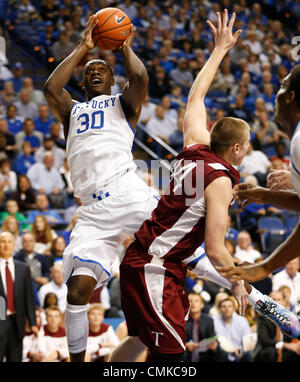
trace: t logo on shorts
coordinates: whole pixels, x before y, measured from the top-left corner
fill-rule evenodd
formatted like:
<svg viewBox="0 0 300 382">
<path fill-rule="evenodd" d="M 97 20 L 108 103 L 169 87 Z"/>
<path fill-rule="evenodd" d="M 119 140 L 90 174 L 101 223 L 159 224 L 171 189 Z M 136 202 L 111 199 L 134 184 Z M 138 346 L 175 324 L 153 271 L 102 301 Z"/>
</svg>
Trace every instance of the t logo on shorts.
<svg viewBox="0 0 300 382">
<path fill-rule="evenodd" d="M 159 335 L 163 336 L 163 333 L 155 332 L 153 331 L 150 333 L 155 334 L 155 346 L 159 346 L 157 347 L 161 346 L 159 344 Z"/>
</svg>

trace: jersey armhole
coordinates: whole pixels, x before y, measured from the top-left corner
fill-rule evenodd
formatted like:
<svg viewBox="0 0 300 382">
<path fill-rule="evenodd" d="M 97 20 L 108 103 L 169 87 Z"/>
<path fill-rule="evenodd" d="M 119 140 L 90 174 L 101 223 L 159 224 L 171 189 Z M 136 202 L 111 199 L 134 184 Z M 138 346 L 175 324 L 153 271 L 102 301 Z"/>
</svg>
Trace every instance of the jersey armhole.
<svg viewBox="0 0 300 382">
<path fill-rule="evenodd" d="M 126 116 L 125 109 L 125 107 L 123 99 L 122 94 L 119 95 L 120 104 L 122 108 L 126 121 L 129 127 L 135 136 L 135 131 L 133 127 L 131 125 Z"/>
</svg>

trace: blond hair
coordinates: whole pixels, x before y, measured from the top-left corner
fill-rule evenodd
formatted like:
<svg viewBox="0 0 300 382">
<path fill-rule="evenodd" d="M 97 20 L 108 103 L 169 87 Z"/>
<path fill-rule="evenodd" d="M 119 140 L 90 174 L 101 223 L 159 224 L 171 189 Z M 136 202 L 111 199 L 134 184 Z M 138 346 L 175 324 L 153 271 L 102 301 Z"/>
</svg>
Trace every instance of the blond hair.
<svg viewBox="0 0 300 382">
<path fill-rule="evenodd" d="M 211 150 L 218 154 L 223 154 L 232 146 L 237 143 L 244 144 L 247 140 L 248 135 L 250 130 L 249 126 L 246 122 L 241 119 L 232 117 L 224 117 L 215 122 L 210 132 L 210 140 L 211 138 L 210 146 Z"/>
<path fill-rule="evenodd" d="M 96 310 L 100 311 L 104 316 L 105 310 L 104 306 L 100 303 L 94 303 L 90 305 L 88 309 L 87 314 L 90 314 L 91 311 Z"/>
</svg>

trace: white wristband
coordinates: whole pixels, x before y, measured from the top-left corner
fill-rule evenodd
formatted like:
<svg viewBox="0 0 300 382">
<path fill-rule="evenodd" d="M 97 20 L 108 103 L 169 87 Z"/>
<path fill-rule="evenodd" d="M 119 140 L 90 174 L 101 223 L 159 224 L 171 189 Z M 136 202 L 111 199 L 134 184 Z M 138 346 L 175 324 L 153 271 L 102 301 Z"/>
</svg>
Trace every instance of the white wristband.
<svg viewBox="0 0 300 382">
<path fill-rule="evenodd" d="M 277 350 L 281 350 L 283 347 L 284 343 L 285 342 L 281 341 L 276 343 L 275 347 Z"/>
</svg>

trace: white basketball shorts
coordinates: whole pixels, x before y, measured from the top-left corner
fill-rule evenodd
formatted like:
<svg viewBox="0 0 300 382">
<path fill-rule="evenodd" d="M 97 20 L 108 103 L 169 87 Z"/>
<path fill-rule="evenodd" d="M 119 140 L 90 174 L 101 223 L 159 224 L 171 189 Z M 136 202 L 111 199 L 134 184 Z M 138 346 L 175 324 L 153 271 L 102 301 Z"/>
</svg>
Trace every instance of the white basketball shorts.
<svg viewBox="0 0 300 382">
<path fill-rule="evenodd" d="M 149 186 L 133 171 L 129 171 L 123 175 L 118 179 L 117 183 L 111 184 L 97 195 L 90 195 L 77 210 L 78 219 L 70 237 L 70 242 L 64 251 L 63 260 L 63 271 L 64 279 L 67 284 L 72 276 L 79 275 L 87 275 L 96 279 L 97 283 L 95 289 L 109 279 L 111 271 L 111 266 L 115 259 L 117 252 L 117 246 L 121 244 L 124 234 L 134 234 L 145 220 L 151 217 L 151 213 L 156 206 L 160 197 L 157 191 Z"/>
</svg>

